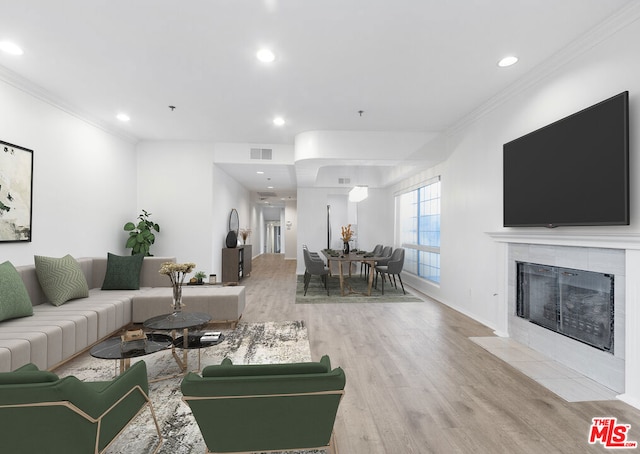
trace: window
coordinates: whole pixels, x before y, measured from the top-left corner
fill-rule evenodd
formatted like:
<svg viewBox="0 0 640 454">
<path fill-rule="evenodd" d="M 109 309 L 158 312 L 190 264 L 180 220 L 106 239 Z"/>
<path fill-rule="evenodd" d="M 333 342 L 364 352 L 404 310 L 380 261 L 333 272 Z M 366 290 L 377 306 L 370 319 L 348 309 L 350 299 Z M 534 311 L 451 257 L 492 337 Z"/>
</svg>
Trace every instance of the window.
<svg viewBox="0 0 640 454">
<path fill-rule="evenodd" d="M 409 192 L 397 196 L 396 200 L 399 208 L 400 243 L 406 249 L 404 271 L 411 273 L 437 283 L 440 283 L 440 206 L 441 188 L 439 177 L 437 180 Z"/>
</svg>

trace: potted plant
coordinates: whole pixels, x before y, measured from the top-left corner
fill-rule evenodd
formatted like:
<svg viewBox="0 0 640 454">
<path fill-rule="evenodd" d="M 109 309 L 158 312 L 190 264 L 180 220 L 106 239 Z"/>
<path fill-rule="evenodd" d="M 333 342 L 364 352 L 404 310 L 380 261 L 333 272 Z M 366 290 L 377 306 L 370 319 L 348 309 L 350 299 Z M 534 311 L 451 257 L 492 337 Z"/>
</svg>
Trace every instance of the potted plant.
<svg viewBox="0 0 640 454">
<path fill-rule="evenodd" d="M 128 222 L 124 225 L 124 230 L 129 232 L 129 237 L 126 243 L 126 248 L 132 248 L 131 255 L 139 254 L 143 254 L 146 256 L 153 256 L 150 252 L 150 247 L 155 241 L 154 231 L 158 233 L 160 232 L 160 226 L 156 223 L 150 220 L 148 217 L 152 215 L 143 209 L 142 212 L 138 217 L 138 223 Z"/>
<path fill-rule="evenodd" d="M 199 283 L 203 283 L 203 279 L 207 276 L 206 275 L 203 271 L 197 271 L 194 276 L 198 284 Z"/>
</svg>

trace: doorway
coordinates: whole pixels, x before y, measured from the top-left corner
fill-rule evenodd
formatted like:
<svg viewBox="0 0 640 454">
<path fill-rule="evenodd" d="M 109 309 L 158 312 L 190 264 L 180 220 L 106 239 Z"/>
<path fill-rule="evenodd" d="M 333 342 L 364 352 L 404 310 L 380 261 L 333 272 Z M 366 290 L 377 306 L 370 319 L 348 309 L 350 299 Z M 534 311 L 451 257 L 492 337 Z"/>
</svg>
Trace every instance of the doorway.
<svg viewBox="0 0 640 454">
<path fill-rule="evenodd" d="M 266 253 L 281 253 L 281 225 L 280 221 L 267 221 L 266 224 Z"/>
</svg>

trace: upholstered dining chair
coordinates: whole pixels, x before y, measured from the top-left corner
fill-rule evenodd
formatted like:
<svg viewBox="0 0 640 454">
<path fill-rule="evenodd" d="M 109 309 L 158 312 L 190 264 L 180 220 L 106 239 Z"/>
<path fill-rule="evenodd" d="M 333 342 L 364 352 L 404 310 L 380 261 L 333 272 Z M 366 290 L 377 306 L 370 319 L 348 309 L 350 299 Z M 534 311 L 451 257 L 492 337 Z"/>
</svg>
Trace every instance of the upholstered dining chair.
<svg viewBox="0 0 640 454">
<path fill-rule="evenodd" d="M 383 248 L 383 244 L 377 244 L 371 252 L 370 254 L 372 254 L 374 258 L 375 257 L 380 256 L 382 252 Z M 360 276 L 361 275 L 362 276 L 364 270 L 365 277 L 368 276 L 369 268 L 370 268 L 370 264 L 366 262 L 361 262 Z M 369 254 L 368 252 L 367 255 Z"/>
<path fill-rule="evenodd" d="M 385 274 L 389 276 L 390 285 L 393 276 L 393 283 L 397 290 L 397 285 L 395 277 L 397 275 L 402 287 L 403 294 L 406 294 L 401 278 L 401 273 L 403 268 L 405 252 L 404 248 L 396 248 L 393 252 L 386 265 L 376 265 L 376 278 L 378 273 L 382 275 L 382 294 L 384 294 L 384 290 Z"/>
<path fill-rule="evenodd" d="M 390 259 L 392 254 L 393 248 L 390 246 L 384 246 L 380 254 L 381 259 L 377 261 L 377 265 L 386 265 L 387 263 Z"/>
<path fill-rule="evenodd" d="M 379 256 L 381 257 L 380 259 L 376 261 L 376 266 L 386 266 L 391 257 L 393 249 L 391 246 L 387 246 L 383 247 L 382 251 Z M 377 290 L 377 283 L 379 271 L 375 271 L 375 283 L 374 285 Z M 384 280 L 384 275 L 383 278 Z"/>
<path fill-rule="evenodd" d="M 303 253 L 305 265 L 304 284 L 304 297 L 306 295 L 312 275 L 320 276 L 329 297 L 329 292 L 327 280 L 329 273 L 329 269 L 325 265 L 324 261 L 320 258 L 313 258 L 310 251 L 306 248 L 303 248 Z"/>
<path fill-rule="evenodd" d="M 313 259 L 314 258 L 321 259 L 322 261 L 320 254 L 319 254 L 316 252 L 310 251 L 307 245 L 305 244 L 303 244 L 303 250 L 307 250 Z"/>
</svg>

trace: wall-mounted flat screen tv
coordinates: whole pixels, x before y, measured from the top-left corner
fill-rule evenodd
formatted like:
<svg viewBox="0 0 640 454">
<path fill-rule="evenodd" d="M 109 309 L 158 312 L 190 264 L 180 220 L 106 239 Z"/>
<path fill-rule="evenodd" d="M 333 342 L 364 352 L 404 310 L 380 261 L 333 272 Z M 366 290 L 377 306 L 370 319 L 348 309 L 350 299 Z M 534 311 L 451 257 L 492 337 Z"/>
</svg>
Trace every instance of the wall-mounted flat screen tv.
<svg viewBox="0 0 640 454">
<path fill-rule="evenodd" d="M 615 225 L 629 225 L 629 145 L 628 92 L 624 92 L 505 144 L 503 148 L 504 227 L 531 226 L 555 227 L 562 226 Z"/>
</svg>

